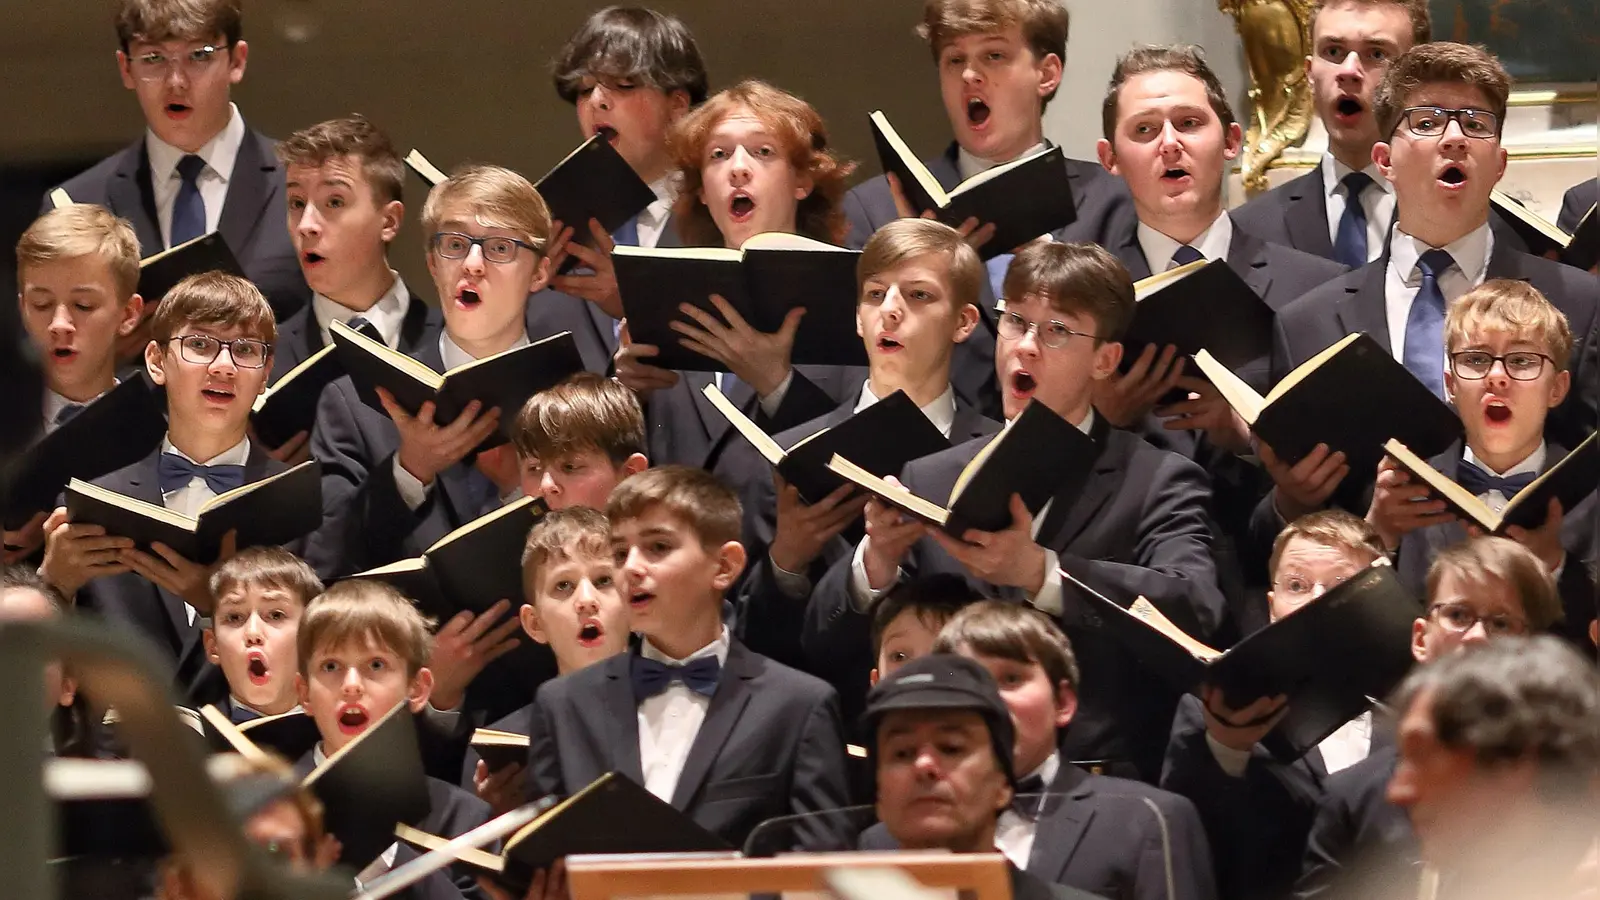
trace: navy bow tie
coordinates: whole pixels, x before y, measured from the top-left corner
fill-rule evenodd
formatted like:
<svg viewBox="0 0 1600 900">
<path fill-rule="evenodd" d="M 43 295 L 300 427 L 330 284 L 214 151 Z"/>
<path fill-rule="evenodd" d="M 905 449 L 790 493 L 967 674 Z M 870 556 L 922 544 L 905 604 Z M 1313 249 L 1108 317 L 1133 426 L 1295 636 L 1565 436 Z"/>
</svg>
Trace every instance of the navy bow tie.
<svg viewBox="0 0 1600 900">
<path fill-rule="evenodd" d="M 261 714 L 236 704 L 230 704 L 230 719 L 233 724 L 240 725 L 263 717 Z"/>
<path fill-rule="evenodd" d="M 160 455 L 157 470 L 159 489 L 164 494 L 186 487 L 197 476 L 203 478 L 212 492 L 219 495 L 244 485 L 244 465 L 199 465 L 178 454 L 167 452 Z"/>
<path fill-rule="evenodd" d="M 1490 491 L 1498 491 L 1509 501 L 1538 477 L 1535 473 L 1523 473 L 1504 477 L 1495 475 L 1468 461 L 1462 460 L 1458 469 L 1456 481 L 1473 495 L 1480 496 Z"/>
<path fill-rule="evenodd" d="M 715 692 L 720 676 L 720 663 L 715 656 L 704 657 L 680 666 L 671 665 L 636 655 L 631 662 L 630 677 L 636 701 L 641 702 L 663 692 L 675 681 L 679 681 L 692 691 L 710 698 Z"/>
<path fill-rule="evenodd" d="M 1042 776 L 1035 774 L 1024 777 L 1017 782 L 1014 791 L 1011 806 L 1016 813 L 1031 819 L 1038 816 L 1044 798 L 1040 796 L 1047 790 Z"/>
</svg>

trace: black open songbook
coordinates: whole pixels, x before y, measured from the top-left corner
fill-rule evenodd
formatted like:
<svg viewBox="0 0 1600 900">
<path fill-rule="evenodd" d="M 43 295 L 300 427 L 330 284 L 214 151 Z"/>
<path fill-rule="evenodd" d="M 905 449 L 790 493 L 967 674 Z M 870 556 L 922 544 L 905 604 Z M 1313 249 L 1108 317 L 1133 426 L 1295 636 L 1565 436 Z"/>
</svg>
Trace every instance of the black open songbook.
<svg viewBox="0 0 1600 900">
<path fill-rule="evenodd" d="M 211 232 L 164 251 L 152 255 L 141 260 L 137 290 L 149 308 L 158 303 L 170 289 L 185 277 L 214 270 L 245 277 L 243 269 L 219 232 Z"/>
<path fill-rule="evenodd" d="M 1146 345 L 1176 346 L 1181 353 L 1191 356 L 1203 350 L 1227 367 L 1234 370 L 1270 355 L 1274 312 L 1224 260 L 1197 261 L 1142 279 L 1135 284 L 1136 307 L 1124 340 L 1124 365 L 1131 365 Z"/>
<path fill-rule="evenodd" d="M 325 806 L 325 829 L 339 840 L 342 847 L 340 863 L 360 871 L 393 842 L 396 823 L 416 823 L 429 813 L 431 800 L 419 748 L 415 720 L 404 700 L 308 774 L 302 782 Z"/>
<path fill-rule="evenodd" d="M 1497 513 L 1461 485 L 1446 477 L 1425 460 L 1398 441 L 1392 440 L 1385 445 L 1386 452 L 1430 489 L 1434 497 L 1445 502 L 1454 514 L 1492 534 L 1503 534 L 1511 525 L 1535 530 L 1546 521 L 1550 499 L 1558 499 L 1564 512 L 1570 511 L 1600 487 L 1600 443 L 1592 432 L 1582 443 L 1521 490 Z"/>
</svg>

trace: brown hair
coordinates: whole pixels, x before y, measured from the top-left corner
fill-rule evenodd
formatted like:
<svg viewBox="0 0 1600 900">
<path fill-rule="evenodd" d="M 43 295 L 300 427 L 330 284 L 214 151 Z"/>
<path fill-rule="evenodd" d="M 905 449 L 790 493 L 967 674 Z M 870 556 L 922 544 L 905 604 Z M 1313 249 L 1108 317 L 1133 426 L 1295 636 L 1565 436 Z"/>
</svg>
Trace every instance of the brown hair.
<svg viewBox="0 0 1600 900">
<path fill-rule="evenodd" d="M 1497 58 L 1482 47 L 1450 42 L 1433 42 L 1414 46 L 1389 65 L 1374 94 L 1374 115 L 1384 141 L 1392 136 L 1414 93 L 1432 84 L 1451 83 L 1477 87 L 1484 95 L 1503 130 L 1512 79 Z"/>
<path fill-rule="evenodd" d="M 1186 74 L 1201 82 L 1205 90 L 1209 105 L 1225 129 L 1237 121 L 1219 80 L 1205 59 L 1201 47 L 1189 44 L 1170 45 L 1140 45 L 1119 57 L 1102 102 L 1102 119 L 1103 137 L 1114 145 L 1119 113 L 1120 91 L 1128 80 L 1136 76 L 1153 72 L 1172 71 Z"/>
<path fill-rule="evenodd" d="M 186 277 L 180 281 L 162 298 L 151 319 L 151 337 L 163 345 L 192 325 L 220 329 L 237 328 L 244 336 L 275 344 L 277 333 L 273 311 L 259 289 L 247 279 L 220 271 L 210 271 Z"/>
<path fill-rule="evenodd" d="M 892 622 L 908 610 L 926 627 L 937 632 L 961 609 L 981 598 L 964 576 L 953 573 L 938 573 L 912 578 L 898 583 L 874 602 L 870 610 L 871 621 L 870 634 L 874 659 L 881 653 L 884 633 Z"/>
<path fill-rule="evenodd" d="M 58 589 L 43 579 L 34 566 L 17 563 L 0 565 L 0 594 L 13 590 L 30 591 L 40 594 L 45 599 L 56 614 L 65 614 L 72 606 Z"/>
<path fill-rule="evenodd" d="M 91 255 L 98 256 L 107 266 L 114 284 L 118 301 L 126 301 L 136 292 L 139 277 L 140 249 L 137 237 L 130 223 L 98 205 L 73 203 L 47 212 L 37 218 L 22 235 L 16 246 L 18 289 L 22 291 L 27 269 L 63 259 L 72 259 Z"/>
<path fill-rule="evenodd" d="M 954 228 L 934 220 L 917 218 L 891 220 L 872 235 L 863 248 L 856 267 L 858 297 L 869 279 L 915 258 L 935 253 L 943 258 L 953 306 L 977 305 L 980 301 L 981 284 L 985 276 L 985 268 L 977 253 Z"/>
<path fill-rule="evenodd" d="M 255 546 L 243 550 L 221 563 L 210 576 L 209 589 L 212 597 L 218 597 L 238 587 L 268 587 L 280 589 L 291 595 L 304 607 L 324 591 L 324 585 L 310 566 L 299 557 L 285 549 L 275 546 Z"/>
<path fill-rule="evenodd" d="M 1341 509 L 1326 509 L 1307 514 L 1288 524 L 1275 538 L 1270 553 L 1268 571 L 1269 578 L 1274 577 L 1284 550 L 1292 540 L 1303 539 L 1320 546 L 1334 548 L 1344 553 L 1361 557 L 1364 564 L 1388 556 L 1387 552 L 1378 534 L 1365 520 Z"/>
<path fill-rule="evenodd" d="M 618 522 L 639 517 L 656 505 L 663 506 L 671 514 L 689 525 L 707 549 L 740 540 L 742 523 L 741 505 L 734 492 L 706 470 L 680 465 L 668 465 L 644 470 L 625 479 L 613 491 L 607 504 L 606 514 L 614 529 Z"/>
<path fill-rule="evenodd" d="M 1312 32 L 1314 37 L 1317 18 L 1323 10 L 1333 7 L 1344 6 L 1355 6 L 1360 7 L 1386 5 L 1399 7 L 1406 13 L 1411 25 L 1411 44 L 1415 45 L 1431 42 L 1431 15 L 1426 0 L 1319 0 L 1311 15 Z"/>
<path fill-rule="evenodd" d="M 1476 335 L 1486 331 L 1503 333 L 1513 338 L 1538 345 L 1551 358 L 1557 371 L 1565 370 L 1569 362 L 1573 340 L 1568 319 L 1536 287 L 1524 281 L 1512 279 L 1491 279 L 1451 302 L 1446 316 L 1445 331 L 1447 353 L 1460 349 Z"/>
<path fill-rule="evenodd" d="M 431 252 L 433 237 L 453 204 L 467 207 L 466 213 L 481 226 L 509 230 L 533 246 L 541 258 L 547 246 L 551 230 L 551 216 L 548 207 L 531 182 L 519 173 L 500 166 L 473 164 L 459 169 L 431 189 L 423 205 L 421 223 L 426 245 Z"/>
<path fill-rule="evenodd" d="M 962 608 L 944 625 L 932 649 L 934 653 L 973 653 L 1000 658 L 1023 664 L 1036 664 L 1044 670 L 1054 690 L 1063 681 L 1075 692 L 1080 688 L 1080 673 L 1070 642 L 1058 625 L 1043 613 L 1022 604 L 999 600 L 982 600 Z"/>
<path fill-rule="evenodd" d="M 1116 257 L 1097 244 L 1036 241 L 1017 252 L 1006 272 L 1001 291 L 1005 298 L 1020 298 L 1032 294 L 1044 297 L 1053 309 L 1061 313 L 1090 316 L 1096 323 L 1100 343 L 1120 340 L 1131 320 L 1135 307 L 1134 284 L 1126 269 Z"/>
<path fill-rule="evenodd" d="M 386 133 L 359 114 L 328 120 L 295 132 L 276 146 L 276 154 L 284 166 L 318 167 L 335 158 L 349 156 L 357 161 L 372 193 L 375 204 L 380 206 L 392 201 L 401 201 L 405 176 L 404 166 Z"/>
<path fill-rule="evenodd" d="M 560 384 L 530 396 L 517 415 L 511 436 L 518 455 L 548 461 L 588 449 L 603 452 L 614 466 L 620 466 L 632 455 L 646 453 L 644 416 L 636 395 L 616 380 L 588 372 L 572 375 Z"/>
<path fill-rule="evenodd" d="M 1066 5 L 1058 0 L 925 0 L 922 19 L 915 29 L 916 34 L 928 43 L 936 63 L 945 46 L 959 37 L 998 32 L 1016 25 L 1037 62 L 1053 54 L 1065 65 L 1070 19 Z M 1045 105 L 1056 95 L 1054 90 L 1040 102 Z"/>
<path fill-rule="evenodd" d="M 1508 538 L 1484 536 L 1453 545 L 1443 550 L 1434 559 L 1426 576 L 1426 594 L 1430 608 L 1443 578 L 1452 576 L 1459 581 L 1482 583 L 1496 578 L 1508 585 L 1520 600 L 1530 632 L 1543 632 L 1564 619 L 1565 613 L 1553 580 L 1541 561 L 1530 550 Z"/>
<path fill-rule="evenodd" d="M 242 38 L 242 0 L 122 0 L 116 16 L 115 25 L 120 47 L 125 54 L 134 41 L 158 43 L 174 40 L 207 41 L 221 35 L 229 48 Z"/>
<path fill-rule="evenodd" d="M 521 557 L 522 583 L 526 602 L 534 603 L 540 592 L 540 571 L 549 563 L 582 556 L 612 559 L 609 521 L 602 512 L 588 507 L 571 507 L 549 512 L 533 525 L 528 534 Z"/>
<path fill-rule="evenodd" d="M 405 662 L 408 679 L 426 665 L 432 649 L 431 621 L 394 587 L 381 581 L 357 578 L 336 583 L 310 603 L 300 623 L 297 642 L 301 675 L 307 676 L 315 651 L 356 642 L 370 641 L 400 657 Z"/>
<path fill-rule="evenodd" d="M 691 31 L 676 17 L 640 7 L 609 6 L 593 13 L 565 43 L 550 63 L 557 94 L 568 103 L 576 103 L 581 84 L 586 78 L 637 81 L 668 94 L 682 89 L 693 106 L 706 100 L 708 73 Z"/>
<path fill-rule="evenodd" d="M 802 99 L 759 80 L 745 80 L 715 95 L 676 123 L 669 135 L 667 144 L 683 184 L 673 212 L 686 243 L 693 245 L 721 245 L 722 236 L 701 198 L 706 146 L 716 125 L 742 107 L 762 122 L 763 126 L 777 137 L 789 162 L 801 176 L 810 178 L 813 187 L 807 197 L 799 201 L 796 212 L 796 231 L 803 236 L 832 243 L 842 241 L 849 227 L 841 206 L 848 176 L 854 171 L 854 163 L 841 160 L 829 147 L 825 123 L 813 107 Z"/>
</svg>

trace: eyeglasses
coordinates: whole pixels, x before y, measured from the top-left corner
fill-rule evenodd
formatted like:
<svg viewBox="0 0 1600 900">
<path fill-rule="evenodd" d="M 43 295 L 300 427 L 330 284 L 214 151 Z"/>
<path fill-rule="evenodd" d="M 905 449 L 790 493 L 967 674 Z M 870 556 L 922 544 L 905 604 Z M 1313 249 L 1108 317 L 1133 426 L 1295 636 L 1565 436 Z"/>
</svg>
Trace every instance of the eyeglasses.
<svg viewBox="0 0 1600 900">
<path fill-rule="evenodd" d="M 1495 138 L 1499 134 L 1500 117 L 1494 113 L 1478 109 L 1449 109 L 1437 107 L 1413 107 L 1402 110 L 1400 119 L 1396 124 L 1396 131 L 1402 122 L 1412 135 L 1419 137 L 1438 137 L 1444 134 L 1450 121 L 1454 120 L 1459 124 L 1462 134 L 1470 138 L 1486 139 Z"/>
<path fill-rule="evenodd" d="M 515 259 L 520 247 L 535 252 L 539 251 L 537 246 L 512 238 L 495 236 L 479 238 L 456 232 L 439 232 L 434 235 L 431 242 L 432 249 L 442 258 L 455 260 L 467 258 L 473 246 L 480 247 L 485 261 L 498 264 L 510 263 Z"/>
<path fill-rule="evenodd" d="M 1450 354 L 1451 368 L 1456 377 L 1468 380 L 1480 380 L 1488 376 L 1496 362 L 1501 363 L 1507 376 L 1516 381 L 1533 381 L 1540 376 L 1547 361 L 1553 363 L 1550 357 L 1540 353 L 1528 351 L 1518 351 L 1499 356 L 1483 351 L 1467 350 Z"/>
<path fill-rule="evenodd" d="M 1465 604 L 1447 603 L 1434 605 L 1428 609 L 1428 616 L 1436 621 L 1447 631 L 1458 634 L 1465 633 L 1481 622 L 1487 635 L 1494 637 L 1521 634 L 1527 630 L 1527 624 L 1524 619 L 1504 613 L 1481 615 Z"/>
<path fill-rule="evenodd" d="M 178 341 L 182 358 L 189 363 L 200 365 L 209 365 L 217 359 L 223 348 L 227 348 L 233 364 L 241 368 L 255 369 L 264 367 L 271 355 L 272 349 L 271 344 L 253 339 L 222 340 L 205 334 L 189 334 L 173 337 L 169 341 Z"/>
<path fill-rule="evenodd" d="M 1347 581 L 1351 574 L 1342 574 L 1326 578 L 1325 580 L 1316 580 L 1294 573 L 1288 573 L 1274 583 L 1274 593 L 1294 598 L 1307 597 L 1316 594 L 1319 587 L 1324 593 Z"/>
<path fill-rule="evenodd" d="M 1035 332 L 1039 341 L 1045 346 L 1054 349 L 1062 347 L 1074 336 L 1082 336 L 1097 340 L 1102 340 L 1097 335 L 1074 330 L 1062 322 L 1053 320 L 1042 323 L 1031 322 L 1016 313 L 1007 311 L 1001 314 L 997 328 L 999 337 L 1009 340 L 1020 340 L 1031 331 Z"/>
<path fill-rule="evenodd" d="M 170 57 L 160 52 L 151 52 L 129 59 L 130 69 L 140 81 L 153 82 L 165 80 L 174 67 L 181 69 L 186 76 L 194 76 L 210 69 L 227 49 L 205 44 L 177 57 Z"/>
</svg>

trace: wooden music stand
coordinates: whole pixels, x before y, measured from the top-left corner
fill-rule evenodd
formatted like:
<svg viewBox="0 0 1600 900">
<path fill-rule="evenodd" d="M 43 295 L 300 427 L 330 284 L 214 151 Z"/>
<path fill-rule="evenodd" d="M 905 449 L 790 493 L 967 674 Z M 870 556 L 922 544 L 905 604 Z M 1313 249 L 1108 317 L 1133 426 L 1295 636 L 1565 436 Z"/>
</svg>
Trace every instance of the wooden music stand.
<svg viewBox="0 0 1600 900">
<path fill-rule="evenodd" d="M 998 853 L 975 854 L 846 852 L 818 854 L 796 854 L 773 858 L 711 858 L 610 855 L 568 856 L 567 877 L 571 900 L 625 900 L 631 898 L 797 892 L 813 894 L 827 893 L 826 872 L 842 868 L 899 868 L 925 887 L 968 890 L 976 900 L 1011 900 L 1011 883 L 1005 857 Z"/>
</svg>

